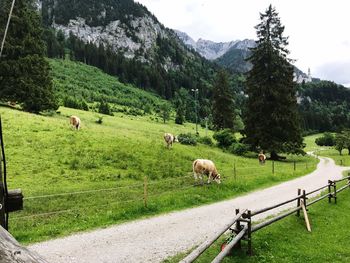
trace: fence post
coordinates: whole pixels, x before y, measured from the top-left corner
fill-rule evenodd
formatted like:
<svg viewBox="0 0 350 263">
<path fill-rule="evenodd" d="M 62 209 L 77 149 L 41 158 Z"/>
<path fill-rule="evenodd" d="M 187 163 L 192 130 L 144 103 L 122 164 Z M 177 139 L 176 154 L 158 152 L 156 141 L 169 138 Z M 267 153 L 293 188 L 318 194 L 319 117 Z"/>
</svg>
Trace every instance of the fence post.
<svg viewBox="0 0 350 263">
<path fill-rule="evenodd" d="M 247 213 L 247 217 L 248 223 L 247 221 L 248 227 L 247 231 L 248 241 L 248 255 L 251 256 L 252 256 L 252 245 L 251 228 L 251 210 L 248 210 Z"/>
<path fill-rule="evenodd" d="M 331 191 L 332 181 L 330 180 L 328 180 L 328 200 L 330 204 L 331 202 L 332 195 Z"/>
<path fill-rule="evenodd" d="M 238 219 L 236 222 L 236 227 L 235 231 L 237 235 L 241 230 L 242 228 L 240 220 Z M 238 249 L 241 249 L 241 240 L 239 240 L 236 246 Z M 237 209 L 235 211 L 237 216 L 238 213 L 239 215 L 239 209 Z"/>
<path fill-rule="evenodd" d="M 348 185 L 350 189 L 350 172 L 348 175 Z"/>
<path fill-rule="evenodd" d="M 275 168 L 274 163 L 274 159 L 272 162 L 272 174 L 274 174 Z"/>
<path fill-rule="evenodd" d="M 306 199 L 307 201 L 306 192 L 307 191 L 303 190 L 303 195 L 302 199 L 303 197 L 303 202 L 305 206 L 306 211 L 308 211 L 307 206 Z"/>
<path fill-rule="evenodd" d="M 294 171 L 296 171 L 296 161 L 295 160 L 293 161 Z"/>
<path fill-rule="evenodd" d="M 343 164 L 343 160 L 341 158 L 340 163 L 341 167 Z"/>
<path fill-rule="evenodd" d="M 297 200 L 297 207 L 300 207 L 300 196 Z M 299 197 L 301 194 L 301 189 L 298 189 L 297 194 Z M 300 210 L 297 210 L 297 216 L 300 217 Z"/>
<path fill-rule="evenodd" d="M 337 201 L 337 196 L 336 187 L 336 183 L 337 182 L 333 181 L 333 191 L 334 189 L 333 197 L 336 205 Z"/>
<path fill-rule="evenodd" d="M 147 176 L 145 176 L 144 179 L 144 207 L 147 208 L 147 199 L 148 195 L 147 190 Z"/>
<path fill-rule="evenodd" d="M 236 165 L 234 161 L 234 179 L 236 182 L 236 175 L 237 177 L 236 169 Z"/>
</svg>

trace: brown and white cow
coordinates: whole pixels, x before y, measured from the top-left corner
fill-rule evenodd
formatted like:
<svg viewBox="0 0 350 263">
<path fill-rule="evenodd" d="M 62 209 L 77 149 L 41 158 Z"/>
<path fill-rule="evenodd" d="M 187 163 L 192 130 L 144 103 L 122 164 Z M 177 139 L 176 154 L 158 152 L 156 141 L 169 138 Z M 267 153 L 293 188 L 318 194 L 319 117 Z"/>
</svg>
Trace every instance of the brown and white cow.
<svg viewBox="0 0 350 263">
<path fill-rule="evenodd" d="M 262 165 L 265 164 L 266 159 L 266 155 L 262 152 L 260 152 L 258 156 L 259 163 Z"/>
<path fill-rule="evenodd" d="M 167 147 L 168 149 L 171 145 L 172 148 L 172 144 L 175 142 L 178 142 L 177 136 L 172 135 L 174 134 L 169 133 L 165 133 L 164 135 L 164 139 L 167 145 Z"/>
<path fill-rule="evenodd" d="M 195 180 L 198 181 L 199 178 L 201 181 L 201 183 L 203 183 L 203 179 L 202 175 L 204 174 L 208 176 L 208 183 L 210 183 L 212 179 L 213 180 L 219 184 L 221 183 L 221 179 L 220 174 L 218 174 L 217 170 L 213 161 L 204 159 L 198 159 L 193 162 L 193 171 Z"/>
<path fill-rule="evenodd" d="M 79 130 L 81 125 L 81 121 L 79 117 L 75 116 L 71 116 L 70 119 L 70 123 L 72 126 L 78 130 Z"/>
</svg>

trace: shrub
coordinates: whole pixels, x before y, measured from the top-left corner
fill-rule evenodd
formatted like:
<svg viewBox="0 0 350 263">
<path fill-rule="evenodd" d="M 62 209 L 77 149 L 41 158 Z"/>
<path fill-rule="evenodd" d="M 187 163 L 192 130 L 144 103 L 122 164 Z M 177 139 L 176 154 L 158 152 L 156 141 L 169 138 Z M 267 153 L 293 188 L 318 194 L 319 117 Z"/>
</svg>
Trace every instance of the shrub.
<svg viewBox="0 0 350 263">
<path fill-rule="evenodd" d="M 225 129 L 214 133 L 213 138 L 218 142 L 218 146 L 222 148 L 227 148 L 237 141 L 236 140 L 234 133 L 229 129 Z"/>
<path fill-rule="evenodd" d="M 197 145 L 197 140 L 196 136 L 190 133 L 186 133 L 188 134 L 179 134 L 177 137 L 180 143 L 182 144 L 191 145 L 195 145 L 193 146 Z"/>
<path fill-rule="evenodd" d="M 233 154 L 239 155 L 243 155 L 248 152 L 249 148 L 249 146 L 245 144 L 241 143 L 236 143 L 232 144 L 229 148 L 229 152 Z"/>
<path fill-rule="evenodd" d="M 212 141 L 211 137 L 206 136 L 204 137 L 200 137 L 198 138 L 198 142 L 203 144 L 211 146 L 213 145 L 213 141 Z"/>
<path fill-rule="evenodd" d="M 109 104 L 107 102 L 101 101 L 98 107 L 98 112 L 103 114 L 110 115 L 111 115 L 111 110 Z"/>
<path fill-rule="evenodd" d="M 96 120 L 97 125 L 98 124 L 102 124 L 103 122 L 103 118 L 104 117 L 100 116 L 99 115 L 98 120 Z"/>
<path fill-rule="evenodd" d="M 334 146 L 335 144 L 335 136 L 330 133 L 324 133 L 323 137 L 316 138 L 315 143 L 320 146 Z"/>
</svg>

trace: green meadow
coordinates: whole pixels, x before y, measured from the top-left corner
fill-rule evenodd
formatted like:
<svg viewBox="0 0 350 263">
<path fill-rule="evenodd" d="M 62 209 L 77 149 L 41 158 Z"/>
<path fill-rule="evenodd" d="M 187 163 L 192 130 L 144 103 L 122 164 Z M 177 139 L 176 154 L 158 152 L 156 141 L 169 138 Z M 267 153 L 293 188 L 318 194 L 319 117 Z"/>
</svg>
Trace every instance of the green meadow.
<svg viewBox="0 0 350 263">
<path fill-rule="evenodd" d="M 272 173 L 272 162 L 267 161 L 265 165 L 259 165 L 256 156 L 249 157 L 239 157 L 223 151 L 217 147 L 201 144 L 190 146 L 175 143 L 172 149 L 166 149 L 163 137 L 164 132 L 181 133 L 195 133 L 195 124 L 175 125 L 173 120 L 165 124 L 158 122 L 154 116 L 148 115 L 136 117 L 119 113 L 114 116 L 103 115 L 103 124 L 96 123 L 101 114 L 60 107 L 60 114 L 51 116 L 35 115 L 4 107 L 0 107 L 2 119 L 8 172 L 8 181 L 9 189 L 21 188 L 25 197 L 23 211 L 11 213 L 9 222 L 11 232 L 20 242 L 27 243 L 45 240 L 79 231 L 98 228 L 144 217 L 214 202 L 234 197 L 246 192 L 265 187 L 309 173 L 315 169 L 317 162 L 315 158 L 304 156 L 288 156 L 286 161 L 274 163 L 274 173 Z M 223 178 L 220 185 L 213 183 L 209 185 L 196 186 L 192 174 L 192 162 L 197 158 L 206 158 L 214 161 Z M 82 121 L 81 131 L 74 131 L 69 124 L 69 115 L 78 115 Z M 200 127 L 199 134 L 204 137 L 206 131 Z M 144 183 L 147 183 L 146 198 Z M 208 131 L 209 137 L 213 133 Z"/>
</svg>

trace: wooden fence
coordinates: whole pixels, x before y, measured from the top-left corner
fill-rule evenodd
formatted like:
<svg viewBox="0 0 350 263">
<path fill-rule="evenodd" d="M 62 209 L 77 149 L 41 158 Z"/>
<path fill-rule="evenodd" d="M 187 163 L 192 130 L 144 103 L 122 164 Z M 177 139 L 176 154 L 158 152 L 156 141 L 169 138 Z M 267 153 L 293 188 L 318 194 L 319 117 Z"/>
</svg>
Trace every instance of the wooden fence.
<svg viewBox="0 0 350 263">
<path fill-rule="evenodd" d="M 296 197 L 266 208 L 260 209 L 255 211 L 245 210 L 242 211 L 236 210 L 236 216 L 226 225 L 221 228 L 218 232 L 195 249 L 180 262 L 183 263 L 189 263 L 194 261 L 222 235 L 229 230 L 232 230 L 233 237 L 230 241 L 215 258 L 212 262 L 220 262 L 229 254 L 235 246 L 239 248 L 242 239 L 248 242 L 248 254 L 252 255 L 252 234 L 257 231 L 270 225 L 292 214 L 297 213 L 297 216 L 300 216 L 300 211 L 303 210 L 306 224 L 308 230 L 311 231 L 306 208 L 326 198 L 331 202 L 333 198 L 335 204 L 337 201 L 337 193 L 338 193 L 350 187 L 350 173 L 349 176 L 339 180 L 328 180 L 328 184 L 307 193 L 305 190 L 298 189 Z M 258 215 L 290 203 L 292 202 L 296 202 L 296 207 L 256 225 L 252 225 L 252 218 Z M 310 195 L 328 188 L 328 192 L 307 203 L 308 197 Z M 337 183 L 348 180 L 345 185 L 337 189 Z"/>
</svg>

